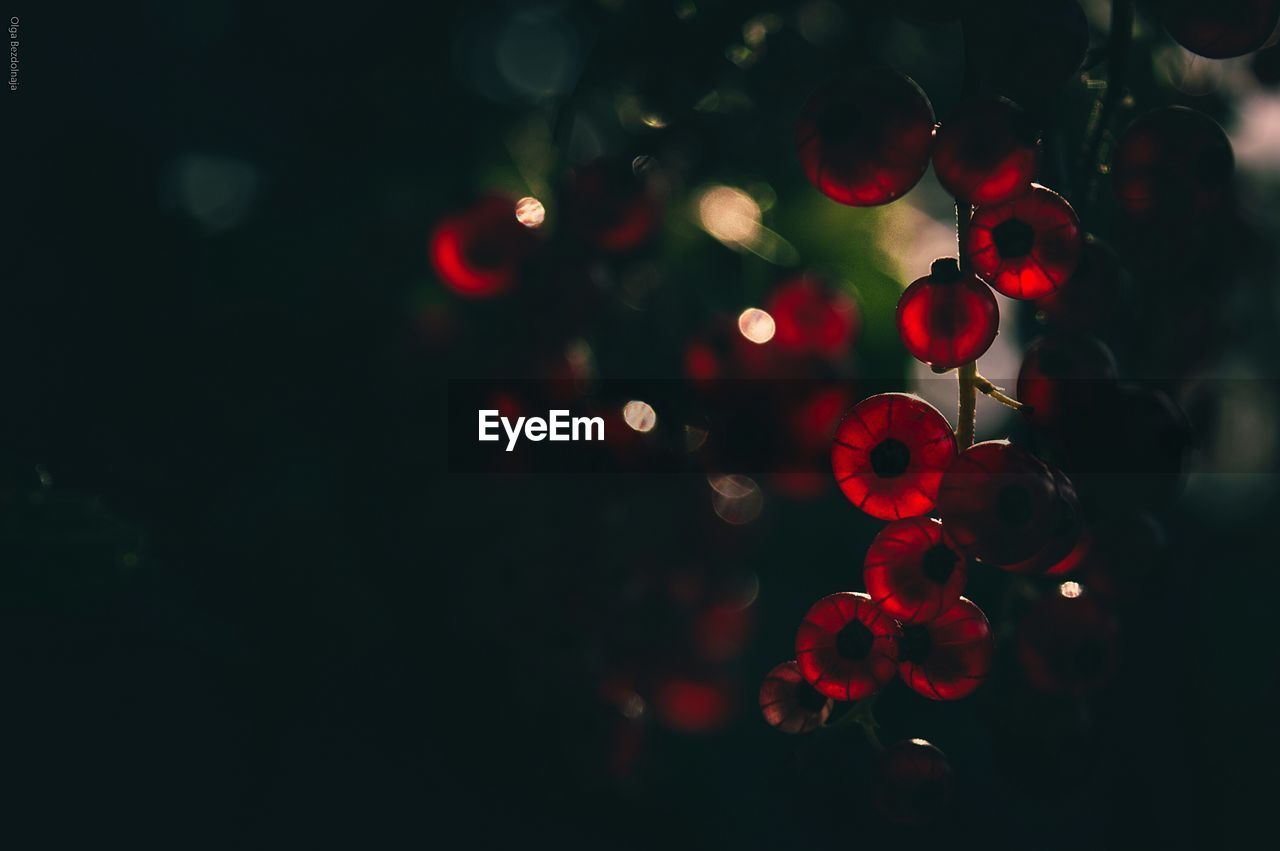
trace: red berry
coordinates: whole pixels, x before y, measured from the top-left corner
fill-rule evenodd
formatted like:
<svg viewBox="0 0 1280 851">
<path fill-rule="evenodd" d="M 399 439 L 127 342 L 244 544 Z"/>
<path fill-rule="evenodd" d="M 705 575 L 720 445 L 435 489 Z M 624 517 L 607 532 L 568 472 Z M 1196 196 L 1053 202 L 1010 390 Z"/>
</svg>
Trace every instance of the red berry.
<svg viewBox="0 0 1280 851">
<path fill-rule="evenodd" d="M 1018 626 L 1018 654 L 1025 673 L 1032 685 L 1044 691 L 1080 694 L 1090 691 L 1105 682 L 1116 667 L 1117 657 L 1114 622 L 1102 607 L 1076 583 L 1064 583 L 1060 592 L 1046 595 L 1025 613 Z"/>
<path fill-rule="evenodd" d="M 934 113 L 924 92 L 910 79 L 889 69 L 871 69 L 828 82 L 815 93 L 802 108 L 797 128 L 797 144 L 801 165 L 810 182 L 830 198 L 851 206 L 876 206 L 895 200 L 913 187 L 927 170 L 934 132 Z"/>
<path fill-rule="evenodd" d="M 830 358 L 837 358 L 847 353 L 859 329 L 859 316 L 855 302 L 846 294 L 825 289 L 813 279 L 806 277 L 783 284 L 773 292 L 766 307 L 775 322 L 774 344 L 788 353 L 801 356 L 812 355 Z"/>
<path fill-rule="evenodd" d="M 1054 571 L 1065 572 L 1075 567 L 1087 552 L 1077 552 L 1079 545 L 1088 539 L 1074 487 L 1068 478 L 1058 470 L 1049 468 L 1056 487 L 1055 493 L 1054 522 L 1042 546 L 1030 558 L 1011 564 L 1002 565 L 1003 569 L 1011 573 L 1030 574 L 1048 574 Z"/>
<path fill-rule="evenodd" d="M 759 698 L 760 707 L 767 723 L 785 733 L 796 734 L 810 732 L 824 724 L 834 706 L 831 699 L 821 694 L 803 679 L 796 661 L 787 661 L 773 668 L 766 677 L 760 689 Z"/>
<path fill-rule="evenodd" d="M 952 770 L 943 752 L 925 740 L 916 738 L 895 743 L 878 756 L 875 774 L 875 801 L 877 808 L 886 819 L 897 824 L 910 826 L 926 824 L 935 820 L 946 811 L 950 803 L 952 791 Z"/>
<path fill-rule="evenodd" d="M 945 541 L 941 523 L 929 518 L 915 517 L 889 523 L 874 539 L 866 555 L 863 575 L 868 594 L 885 613 L 906 624 L 924 623 L 932 620 L 958 600 L 965 584 L 967 568 L 965 559 Z"/>
<path fill-rule="evenodd" d="M 876 692 L 892 678 L 897 669 L 898 643 L 901 633 L 897 623 L 878 609 L 866 594 L 842 591 L 819 600 L 807 613 L 797 633 L 795 647 L 798 666 L 802 675 L 820 693 L 835 700 L 850 701 L 859 700 Z"/>
<path fill-rule="evenodd" d="M 1058 522 L 1060 505 L 1057 483 L 1047 467 L 1024 449 L 1003 441 L 989 441 L 974 445 L 960 454 L 943 478 L 938 496 L 937 507 L 948 536 L 970 556 L 991 564 L 1010 565 L 1031 557 L 1043 546 Z"/>
<path fill-rule="evenodd" d="M 971 218 L 967 246 L 974 271 L 997 291 L 1011 298 L 1032 299 L 1043 297 L 1055 291 L 1075 273 L 1083 244 L 1078 218 L 1068 202 L 1052 190 L 1033 184 L 1029 192 L 1003 203 L 978 207 Z"/>
<path fill-rule="evenodd" d="M 567 224 L 580 239 L 604 251 L 618 253 L 634 249 L 648 240 L 656 228 L 660 214 L 658 205 L 630 164 L 622 160 L 601 159 L 576 169 L 564 194 L 564 211 Z"/>
<path fill-rule="evenodd" d="M 502 197 L 488 197 L 469 208 L 440 220 L 430 236 L 429 251 L 432 266 L 442 282 L 459 294 L 471 298 L 488 298 L 506 292 L 516 280 L 520 265 L 531 253 L 535 243 L 532 233 L 516 220 L 514 202 Z"/>
<path fill-rule="evenodd" d="M 938 369 L 950 369 L 972 361 L 987 351 L 999 330 L 999 309 L 994 297 L 986 286 L 974 275 L 961 273 L 954 258 L 944 258 L 934 262 L 930 275 L 913 282 L 903 293 L 897 306 L 896 323 L 904 346 L 913 357 Z"/>
<path fill-rule="evenodd" d="M 981 608 L 962 596 L 943 613 L 928 623 L 905 627 L 900 647 L 899 673 L 905 683 L 917 693 L 934 700 L 954 700 L 969 696 L 990 673 L 994 643 L 989 623 Z"/>
<path fill-rule="evenodd" d="M 1221 127 L 1205 114 L 1184 107 L 1172 106 L 1151 111 L 1137 118 L 1125 131 L 1112 157 L 1111 174 L 1119 204 L 1130 217 L 1142 220 L 1156 219 L 1176 224 L 1201 218 L 1216 211 L 1229 191 L 1234 164 L 1232 147 Z"/>
<path fill-rule="evenodd" d="M 849 501 L 871 516 L 889 520 L 921 515 L 933 509 L 943 474 L 954 460 L 956 451 L 954 434 L 944 417 L 928 403 L 917 397 L 900 393 L 887 393 L 866 398 L 852 409 L 838 427 L 832 450 L 832 466 L 838 484 Z"/>
<path fill-rule="evenodd" d="M 1118 312 L 1117 305 L 1125 298 L 1128 282 L 1125 271 L 1114 249 L 1094 236 L 1086 234 L 1079 264 L 1075 273 L 1067 283 L 1056 291 L 1038 300 L 1036 306 L 1045 322 L 1053 326 L 1096 329 L 1114 324 Z"/>
<path fill-rule="evenodd" d="M 1040 153 L 1039 135 L 1021 109 L 1002 97 L 967 101 L 938 128 L 932 163 L 939 181 L 949 193 L 978 205 L 992 204 L 1008 200 L 1028 190 L 1035 175 Z"/>
<path fill-rule="evenodd" d="M 1107 405 L 1116 391 L 1117 369 L 1113 355 L 1103 343 L 1084 334 L 1056 333 L 1037 339 L 1026 350 L 1016 385 L 1017 398 L 1025 405 L 1024 415 L 1035 428 L 1058 434 L 1068 434 L 1086 420 L 1095 420 L 1101 407 Z"/>
<path fill-rule="evenodd" d="M 1213 59 L 1231 58 L 1245 55 L 1263 47 L 1275 32 L 1280 21 L 1280 0 L 1215 0 L 1211 3 L 1200 0 L 1165 0 L 1160 13 L 1162 21 L 1173 39 L 1192 52 Z"/>
</svg>

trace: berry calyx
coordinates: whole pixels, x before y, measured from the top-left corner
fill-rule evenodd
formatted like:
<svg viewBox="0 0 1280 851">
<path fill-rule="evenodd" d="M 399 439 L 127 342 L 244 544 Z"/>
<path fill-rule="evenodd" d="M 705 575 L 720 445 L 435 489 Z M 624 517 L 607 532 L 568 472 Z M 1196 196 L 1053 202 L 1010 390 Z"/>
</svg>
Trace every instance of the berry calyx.
<svg viewBox="0 0 1280 851">
<path fill-rule="evenodd" d="M 1068 202 L 1055 192 L 1034 183 L 1030 191 L 1010 201 L 977 207 L 971 219 L 967 243 L 974 272 L 997 291 L 1011 298 L 1032 299 L 1044 297 L 1055 291 L 1073 275 L 1078 265 L 1083 243 L 1078 218 Z"/>
<path fill-rule="evenodd" d="M 962 273 L 953 257 L 934 262 L 930 275 L 913 282 L 904 292 L 899 301 L 896 313 L 897 327 L 905 348 L 913 357 L 940 370 L 951 369 L 972 361 L 987 351 L 997 335 L 999 327 L 999 309 L 994 297 L 986 286 L 975 275 Z"/>
<path fill-rule="evenodd" d="M 950 194 L 978 205 L 984 205 L 1006 201 L 1028 190 L 1038 165 L 1040 146 L 1038 133 L 1020 108 L 1003 97 L 968 101 L 942 123 L 937 132 L 933 158 L 934 169 L 939 181 Z"/>
<path fill-rule="evenodd" d="M 967 563 L 963 556 L 944 539 L 942 524 L 930 518 L 917 517 L 891 522 L 875 537 L 865 557 L 863 575 L 868 594 L 881 609 L 904 624 L 924 623 L 934 619 L 960 598 L 967 577 Z"/>
<path fill-rule="evenodd" d="M 1216 212 L 1229 191 L 1234 167 L 1234 156 L 1230 142 L 1220 126 L 1203 113 L 1180 106 L 1172 106 L 1151 111 L 1135 119 L 1123 134 L 1112 158 L 1111 175 L 1120 206 L 1130 217 L 1140 220 L 1157 220 L 1178 225 Z"/>
<path fill-rule="evenodd" d="M 990 672 L 994 643 L 989 623 L 983 611 L 968 599 L 961 597 L 946 610 L 930 622 L 905 627 L 900 647 L 899 673 L 905 683 L 917 693 L 934 700 L 955 700 L 968 696 L 982 683 Z"/>
<path fill-rule="evenodd" d="M 923 825 L 937 820 L 949 806 L 952 792 L 952 770 L 944 753 L 926 740 L 916 738 L 894 743 L 878 756 L 874 784 L 874 798 L 877 809 L 890 822 L 906 826 Z"/>
<path fill-rule="evenodd" d="M 825 697 L 845 701 L 859 700 L 876 692 L 893 677 L 897 667 L 900 630 L 896 622 L 874 605 L 867 594 L 842 591 L 819 600 L 807 613 L 797 633 L 795 644 L 797 666 L 805 680 Z"/>
<path fill-rule="evenodd" d="M 833 200 L 853 206 L 876 206 L 895 200 L 914 186 L 927 170 L 934 134 L 934 114 L 926 95 L 911 79 L 889 69 L 872 69 L 830 81 L 818 90 L 803 106 L 797 126 L 797 147 L 802 168 L 812 184 Z"/>
<path fill-rule="evenodd" d="M 848 500 L 871 516 L 891 520 L 921 515 L 933 509 L 943 474 L 955 458 L 956 448 L 954 435 L 945 418 L 933 407 L 918 397 L 901 393 L 886 393 L 867 398 L 851 409 L 837 429 L 831 453 L 832 467 L 837 483 Z"/>
<path fill-rule="evenodd" d="M 784 733 L 799 734 L 810 732 L 824 724 L 833 708 L 832 700 L 815 689 L 804 679 L 795 660 L 776 665 L 763 680 L 759 695 L 759 704 L 766 722 Z"/>
</svg>

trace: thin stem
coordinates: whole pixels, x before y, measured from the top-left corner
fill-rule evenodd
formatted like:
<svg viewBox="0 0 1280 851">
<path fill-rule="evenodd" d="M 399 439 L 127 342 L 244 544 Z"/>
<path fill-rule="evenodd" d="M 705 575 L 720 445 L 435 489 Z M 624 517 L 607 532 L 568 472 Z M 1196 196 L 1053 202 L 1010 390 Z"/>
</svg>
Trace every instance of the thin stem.
<svg viewBox="0 0 1280 851">
<path fill-rule="evenodd" d="M 1003 392 L 1003 389 L 996 386 L 980 374 L 976 374 L 974 379 L 977 390 L 990 398 L 1015 410 L 1021 410 L 1025 407 L 1023 403 Z"/>
<path fill-rule="evenodd" d="M 1096 200 L 1100 170 L 1099 153 L 1116 111 L 1123 99 L 1127 76 L 1134 21 L 1133 0 L 1112 0 L 1110 27 L 1107 44 L 1108 60 L 1106 87 L 1101 107 L 1091 121 L 1080 156 L 1080 169 L 1088 171 L 1086 202 L 1091 204 Z"/>
<path fill-rule="evenodd" d="M 976 419 L 977 362 L 971 362 L 961 366 L 958 371 L 959 391 L 959 400 L 956 435 L 958 445 L 961 451 L 973 445 L 975 439 Z"/>
<path fill-rule="evenodd" d="M 977 366 L 975 361 L 960 366 L 957 372 L 958 382 L 958 407 L 956 433 L 958 443 L 961 450 L 973 445 L 976 427 L 976 386 Z M 980 89 L 981 83 L 980 67 L 973 46 L 972 29 L 978 22 L 968 13 L 962 19 L 961 23 L 965 64 L 962 86 L 962 97 L 970 97 Z M 966 273 L 971 271 L 971 263 L 967 245 L 973 208 L 968 199 L 957 197 L 955 201 L 956 212 L 958 259 L 960 269 Z"/>
</svg>

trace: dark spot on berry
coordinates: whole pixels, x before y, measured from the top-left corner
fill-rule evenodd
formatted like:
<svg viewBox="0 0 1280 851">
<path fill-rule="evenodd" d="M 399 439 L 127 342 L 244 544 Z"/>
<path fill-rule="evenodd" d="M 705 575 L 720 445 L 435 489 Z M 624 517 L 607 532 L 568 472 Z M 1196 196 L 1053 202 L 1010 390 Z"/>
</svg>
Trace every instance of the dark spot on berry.
<svg viewBox="0 0 1280 851">
<path fill-rule="evenodd" d="M 872 468 L 876 475 L 881 478 L 892 478 L 902 475 L 909 468 L 911 457 L 910 449 L 902 442 L 894 438 L 886 438 L 873 448 L 869 456 Z"/>
<path fill-rule="evenodd" d="M 931 276 L 936 283 L 953 283 L 962 277 L 957 259 L 952 257 L 935 259 L 931 266 Z"/>
<path fill-rule="evenodd" d="M 926 626 L 906 626 L 899 644 L 899 660 L 919 664 L 926 661 L 932 648 L 932 639 Z"/>
<path fill-rule="evenodd" d="M 992 236 L 998 251 L 1003 258 L 1014 258 L 1026 256 L 1031 250 L 1035 242 L 1035 231 L 1030 225 L 1019 219 L 1009 219 L 996 226 L 992 231 Z"/>
<path fill-rule="evenodd" d="M 1021 526 L 1032 518 L 1032 508 L 1030 494 L 1024 485 L 1016 483 L 1004 485 L 999 491 L 996 498 L 996 510 L 1004 525 L 1012 527 Z"/>
<path fill-rule="evenodd" d="M 950 578 L 959 562 L 959 558 L 956 553 L 944 544 L 936 544 L 924 554 L 921 565 L 922 571 L 927 578 L 939 584 L 943 584 Z"/>
<path fill-rule="evenodd" d="M 804 680 L 796 684 L 795 696 L 797 704 L 803 709 L 810 712 L 818 712 L 826 705 L 828 698 L 820 693 Z"/>
<path fill-rule="evenodd" d="M 868 626 L 857 620 L 852 620 L 837 634 L 835 644 L 838 654 L 846 660 L 855 661 L 865 659 L 870 652 L 874 643 L 874 637 Z"/>
</svg>

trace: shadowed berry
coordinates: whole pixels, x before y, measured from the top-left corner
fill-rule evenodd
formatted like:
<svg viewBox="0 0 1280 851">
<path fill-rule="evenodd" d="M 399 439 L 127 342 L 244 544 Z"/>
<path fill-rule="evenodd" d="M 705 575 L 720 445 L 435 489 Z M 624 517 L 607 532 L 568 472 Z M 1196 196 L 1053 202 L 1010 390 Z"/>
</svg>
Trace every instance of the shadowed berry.
<svg viewBox="0 0 1280 851">
<path fill-rule="evenodd" d="M 1026 299 L 1040 298 L 1054 292 L 1076 272 L 1082 248 L 1082 237 L 1079 222 L 1073 209 L 1062 197 L 1045 187 L 1033 184 L 1030 191 L 1010 201 L 978 207 L 972 215 L 967 245 L 974 272 L 997 291 L 1011 298 Z"/>
<path fill-rule="evenodd" d="M 877 808 L 886 819 L 894 823 L 907 826 L 923 825 L 937 820 L 949 807 L 952 793 L 952 770 L 943 752 L 923 739 L 910 739 L 893 744 L 878 756 L 875 772 L 874 797 Z"/>
<path fill-rule="evenodd" d="M 990 672 L 994 642 L 987 618 L 980 608 L 962 596 L 938 617 L 927 623 L 905 627 L 900 646 L 899 674 L 907 685 L 919 694 L 934 700 L 955 700 L 968 696 L 982 683 Z"/>
<path fill-rule="evenodd" d="M 945 257 L 934 262 L 930 274 L 912 283 L 901 296 L 896 313 L 897 327 L 905 348 L 913 357 L 938 369 L 950 369 L 972 361 L 987 351 L 997 335 L 999 326 L 999 309 L 994 297 L 986 286 L 974 275 L 961 272 L 955 259 Z"/>
<path fill-rule="evenodd" d="M 1160 18 L 1171 37 L 1186 49 L 1207 58 L 1220 59 L 1242 56 L 1262 48 L 1275 32 L 1280 21 L 1280 0 L 1215 0 L 1211 3 L 1200 0 L 1163 0 L 1158 6 Z"/>
<path fill-rule="evenodd" d="M 1132 218 L 1182 224 L 1218 211 L 1229 190 L 1234 166 L 1232 147 L 1221 127 L 1205 114 L 1184 107 L 1174 106 L 1154 110 L 1139 117 L 1125 131 L 1112 158 L 1111 172 L 1115 193 L 1122 209 Z"/>
<path fill-rule="evenodd" d="M 1072 583 L 1064 583 L 1062 592 L 1047 594 L 1025 613 L 1018 626 L 1018 656 L 1028 680 L 1035 687 L 1045 691 L 1083 694 L 1103 684 L 1116 668 L 1117 652 L 1114 621 L 1094 598 Z"/>
<path fill-rule="evenodd" d="M 967 573 L 966 559 L 945 541 L 942 524 L 930 518 L 916 517 L 890 523 L 875 537 L 866 554 L 863 575 L 868 594 L 884 612 L 906 624 L 927 622 L 933 619 L 959 599 L 964 587 Z"/>
<path fill-rule="evenodd" d="M 933 142 L 934 116 L 929 100 L 912 80 L 890 69 L 864 70 L 826 83 L 803 106 L 797 128 L 797 142 L 800 164 L 811 183 L 834 201 L 854 206 L 873 206 L 887 203 L 903 195 L 917 183 L 927 168 Z"/>
<path fill-rule="evenodd" d="M 988 0 L 979 5 L 981 25 L 972 29 L 974 54 L 985 70 L 987 79 L 1000 92 L 1025 105 L 1053 95 L 1080 69 L 1089 46 L 1089 31 L 1087 19 L 1077 0 Z"/>
<path fill-rule="evenodd" d="M 1038 165 L 1040 147 L 1038 133 L 1021 109 L 1011 102 L 1000 97 L 970 101 L 960 106 L 938 129 L 933 156 L 933 165 L 939 181 L 949 193 L 979 206 L 1008 200 L 1029 190 Z"/>
<path fill-rule="evenodd" d="M 766 677 L 760 689 L 759 702 L 764 717 L 767 723 L 785 733 L 797 734 L 810 732 L 824 724 L 834 706 L 831 699 L 820 693 L 805 681 L 796 662 L 788 661 L 773 668 Z"/>
<path fill-rule="evenodd" d="M 1118 303 L 1125 298 L 1128 281 L 1123 267 L 1114 249 L 1092 235 L 1085 235 L 1081 256 L 1076 272 L 1067 283 L 1054 292 L 1037 300 L 1036 305 L 1044 321 L 1053 326 L 1068 328 L 1093 329 L 1110 326 L 1118 313 Z"/>
<path fill-rule="evenodd" d="M 1032 557 L 1051 535 L 1059 518 L 1058 486 L 1047 466 L 1026 451 L 1005 441 L 990 441 L 974 445 L 960 454 L 943 478 L 938 497 L 938 511 L 949 537 L 970 556 L 995 565 L 1013 564 Z"/>
<path fill-rule="evenodd" d="M 808 278 L 801 278 L 782 285 L 773 292 L 766 306 L 775 323 L 776 330 L 771 343 L 791 354 L 837 358 L 847 353 L 857 334 L 860 323 L 856 303 L 844 293 L 826 290 L 817 282 Z"/>
<path fill-rule="evenodd" d="M 842 592 L 828 596 L 817 602 L 806 615 L 797 632 L 795 647 L 798 667 L 805 679 L 820 693 L 835 700 L 850 701 L 862 699 L 876 692 L 892 678 L 897 668 L 900 630 L 896 622 L 881 611 L 865 593 Z"/>
<path fill-rule="evenodd" d="M 1117 389 L 1117 368 L 1113 355 L 1103 343 L 1087 335 L 1075 333 L 1053 333 L 1037 339 L 1027 348 L 1018 376 L 1016 388 L 1017 398 L 1025 405 L 1024 414 L 1033 427 L 1055 434 L 1068 434 L 1086 420 L 1096 420 L 1099 410 L 1110 403 Z"/>
<path fill-rule="evenodd" d="M 1073 569 L 1088 551 L 1079 549 L 1080 544 L 1087 541 L 1087 533 L 1074 487 L 1070 480 L 1060 471 L 1049 468 L 1055 484 L 1054 521 L 1042 546 L 1030 558 L 1011 564 L 1002 565 L 1002 569 L 1012 573 L 1035 574 L 1063 573 Z"/>
<path fill-rule="evenodd" d="M 489 298 L 507 291 L 516 281 L 521 263 L 532 253 L 537 241 L 530 231 L 516 220 L 514 202 L 502 197 L 489 197 L 462 211 L 440 220 L 430 236 L 429 251 L 432 266 L 442 282 L 460 295 L 470 298 Z"/>
<path fill-rule="evenodd" d="M 871 516 L 890 520 L 921 515 L 933 509 L 943 474 L 955 458 L 955 437 L 947 421 L 936 409 L 918 397 L 899 393 L 888 393 L 869 397 L 854 407 L 839 425 L 832 449 L 832 468 L 838 484 L 848 500 Z"/>
<path fill-rule="evenodd" d="M 619 253 L 636 248 L 648 240 L 655 230 L 660 216 L 659 206 L 628 162 L 612 159 L 601 159 L 578 168 L 572 173 L 564 194 L 564 214 L 568 227 L 586 243 L 606 252 Z"/>
</svg>

